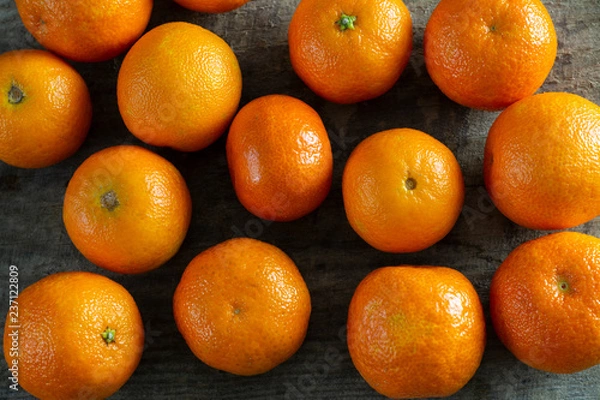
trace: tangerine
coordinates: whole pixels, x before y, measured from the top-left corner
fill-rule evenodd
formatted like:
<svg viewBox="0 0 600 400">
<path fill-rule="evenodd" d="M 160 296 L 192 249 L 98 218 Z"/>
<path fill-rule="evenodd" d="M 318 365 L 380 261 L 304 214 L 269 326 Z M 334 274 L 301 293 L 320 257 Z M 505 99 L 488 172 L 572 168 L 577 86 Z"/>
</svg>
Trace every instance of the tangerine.
<svg viewBox="0 0 600 400">
<path fill-rule="evenodd" d="M 329 192 L 332 180 L 333 158 L 328 134 L 318 113 L 307 104 L 291 96 L 279 95 L 269 95 L 253 100 L 241 109 L 231 125 L 227 142 L 227 158 L 232 182 L 238 198 L 245 208 L 260 218 L 278 221 L 291 221 L 306 215 L 316 209 L 324 200 Z"/>
<path fill-rule="evenodd" d="M 564 229 L 587 222 L 600 214 L 600 117 L 600 106 L 574 94 L 564 93 L 543 93 L 526 98 L 510 106 L 499 115 L 490 129 L 485 146 L 483 171 L 486 187 L 494 203 L 502 213 L 515 223 L 531 229 Z"/>
<path fill-rule="evenodd" d="M 18 384 L 34 397 L 51 400 L 79 399 L 86 398 L 101 399 L 109 397 L 125 384 L 135 370 L 141 358 L 144 344 L 144 329 L 141 317 L 134 299 L 124 287 L 106 277 L 89 272 L 73 271 L 52 274 L 29 286 L 18 295 L 18 311 L 8 313 L 4 331 L 4 355 L 9 366 L 18 365 Z"/>
<path fill-rule="evenodd" d="M 153 5 L 153 0 L 15 0 L 19 14 L 26 28 L 41 45 L 63 57 L 80 62 L 95 62 L 108 60 L 124 52 L 142 35 L 149 21 Z"/>
<path fill-rule="evenodd" d="M 126 126 L 138 139 L 153 146 L 166 146 L 182 151 L 190 152 L 202 149 L 213 143 L 224 133 L 237 111 L 242 89 L 242 76 L 236 56 L 226 42 L 215 34 L 199 26 L 184 22 L 170 22 L 154 28 L 137 41 L 127 54 L 120 68 L 117 83 L 117 97 L 119 110 Z"/>
<path fill-rule="evenodd" d="M 552 68 L 557 54 L 557 40 L 553 22 L 542 2 L 538 0 L 443 0 L 438 3 L 427 24 L 424 35 L 424 52 L 427 71 L 435 84 L 452 100 L 467 107 L 490 110 L 502 109 L 519 100 L 533 94 L 542 85 Z"/>
<path fill-rule="evenodd" d="M 345 104 L 368 100 L 380 96 L 392 88 L 407 65 L 412 49 L 412 22 L 409 11 L 401 0 L 373 0 L 369 1 L 339 0 L 326 1 L 316 0 L 301 0 L 294 13 L 288 29 L 288 39 L 291 62 L 294 70 L 313 92 L 329 101 Z"/>
<path fill-rule="evenodd" d="M 194 354 L 205 363 L 214 368 L 239 375 L 254 375 L 266 372 L 290 358 L 300 347 L 305 337 L 311 311 L 310 293 L 296 265 L 284 252 L 272 245 L 254 239 L 237 238 L 223 242 L 204 251 L 194 258 L 187 267 L 175 292 L 173 301 L 174 315 L 179 330 Z"/>
<path fill-rule="evenodd" d="M 120 145 L 108 148 L 95 153 L 81 164 L 71 178 L 64 197 L 63 220 L 68 234 L 77 249 L 91 262 L 103 268 L 119 273 L 141 273 L 157 268 L 171 258 L 179 249 L 186 235 L 191 219 L 191 198 L 186 183 L 179 172 L 169 161 L 150 151 L 137 146 Z"/>
<path fill-rule="evenodd" d="M 342 183 L 344 206 L 349 223 L 359 236 L 372 246 L 385 252 L 412 252 L 422 250 L 436 243 L 449 233 L 461 213 L 464 197 L 464 184 L 461 169 L 454 155 L 445 145 L 426 133 L 412 129 L 405 128 L 388 130 L 374 134 L 362 141 L 351 154 L 344 169 Z"/>
<path fill-rule="evenodd" d="M 490 289 L 490 309 L 495 331 L 502 342 L 519 360 L 534 368 L 553 373 L 574 373 L 600 364 L 600 239 L 577 232 L 560 232 L 526 242 L 514 249 L 499 267 L 493 277 Z"/>
<path fill-rule="evenodd" d="M 46 51 L 38 50 L 14 50 L 0 55 L 0 88 L 2 95 L 0 102 L 0 160 L 14 166 L 25 168 L 39 168 L 51 166 L 71 156 L 80 148 L 86 137 L 91 124 L 92 106 L 89 92 L 85 82 L 75 69 L 58 57 Z"/>
<path fill-rule="evenodd" d="M 483 309 L 476 291 L 468 279 L 458 271 L 446 267 L 404 266 L 378 268 L 364 278 L 357 288 L 351 301 L 348 315 L 347 334 L 349 351 L 354 365 L 368 384 L 381 394 L 393 398 L 445 397 L 456 393 L 473 377 L 481 362 L 485 345 L 485 322 Z"/>
</svg>

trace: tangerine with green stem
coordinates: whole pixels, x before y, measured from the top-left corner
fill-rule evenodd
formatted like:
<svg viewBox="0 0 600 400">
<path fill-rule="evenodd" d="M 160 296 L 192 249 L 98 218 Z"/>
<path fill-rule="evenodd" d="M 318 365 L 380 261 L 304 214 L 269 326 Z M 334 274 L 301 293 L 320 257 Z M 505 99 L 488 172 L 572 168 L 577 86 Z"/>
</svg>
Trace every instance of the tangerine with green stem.
<svg viewBox="0 0 600 400">
<path fill-rule="evenodd" d="M 12 319 L 17 313 L 8 313 L 4 331 L 4 355 L 9 366 L 18 365 L 18 385 L 37 398 L 52 400 L 91 398 L 97 399 L 109 397 L 125 384 L 135 370 L 141 358 L 144 345 L 144 329 L 141 317 L 134 299 L 124 287 L 108 278 L 97 274 L 79 271 L 53 273 L 24 289 L 18 296 L 17 322 Z"/>
<path fill-rule="evenodd" d="M 525 242 L 512 251 L 497 269 L 493 277 L 490 289 L 490 311 L 496 333 L 504 345 L 522 362 L 534 368 L 553 373 L 568 374 L 578 372 L 600 364 L 600 304 L 598 300 L 600 291 L 600 239 L 578 232 L 559 232 Z"/>
<path fill-rule="evenodd" d="M 378 97 L 392 88 L 407 65 L 412 49 L 412 22 L 409 11 L 401 0 L 378 0 L 368 1 L 342 0 L 323 1 L 317 0 L 301 0 L 294 13 L 288 29 L 288 39 L 291 63 L 294 70 L 312 91 L 329 101 L 345 104 L 368 100 Z"/>
</svg>

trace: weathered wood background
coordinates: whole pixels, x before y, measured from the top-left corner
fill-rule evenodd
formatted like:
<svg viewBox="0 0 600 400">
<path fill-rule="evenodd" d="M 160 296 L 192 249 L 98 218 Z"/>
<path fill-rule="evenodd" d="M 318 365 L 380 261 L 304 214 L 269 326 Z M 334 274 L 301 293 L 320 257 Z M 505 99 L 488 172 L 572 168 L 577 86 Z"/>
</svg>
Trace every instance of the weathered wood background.
<svg viewBox="0 0 600 400">
<path fill-rule="evenodd" d="M 429 78 L 424 66 L 422 44 L 424 28 L 437 0 L 406 0 L 414 21 L 414 50 L 408 68 L 390 92 L 375 100 L 348 106 L 333 105 L 315 96 L 293 72 L 288 57 L 287 27 L 298 0 L 255 0 L 235 11 L 217 16 L 190 12 L 167 0 L 156 0 L 149 28 L 170 21 L 183 20 L 196 23 L 220 35 L 232 46 L 241 64 L 244 81 L 242 105 L 259 96 L 274 93 L 290 94 L 304 100 L 320 113 L 329 132 L 335 157 L 334 182 L 330 195 L 317 211 L 292 223 L 269 223 L 255 218 L 238 203 L 228 175 L 223 138 L 205 150 L 187 155 L 166 149 L 153 149 L 174 163 L 186 178 L 193 197 L 193 222 L 180 252 L 162 268 L 136 277 L 105 272 L 88 262 L 73 246 L 60 220 L 63 194 L 72 173 L 90 154 L 114 144 L 139 143 L 126 129 L 118 113 L 115 90 L 118 70 L 123 57 L 97 64 L 74 64 L 89 85 L 94 105 L 93 124 L 87 140 L 76 155 L 53 167 L 37 170 L 16 169 L 0 162 L 0 303 L 2 326 L 7 305 L 8 265 L 18 265 L 21 289 L 55 271 L 84 270 L 104 274 L 124 285 L 136 299 L 146 324 L 147 345 L 140 365 L 128 383 L 112 398 L 119 399 L 297 399 L 317 399 L 381 398 L 360 377 L 348 356 L 344 329 L 348 305 L 356 285 L 369 271 L 382 266 L 408 263 L 451 266 L 461 271 L 475 284 L 487 313 L 489 284 L 494 271 L 511 250 L 524 241 L 547 233 L 519 228 L 502 216 L 490 203 L 483 186 L 482 157 L 486 134 L 497 113 L 471 110 L 455 104 L 442 95 Z M 279 246 L 295 260 L 311 291 L 313 310 L 306 342 L 294 357 L 269 373 L 254 377 L 239 377 L 213 370 L 195 358 L 176 329 L 171 308 L 173 292 L 186 265 L 201 250 L 236 235 L 252 236 Z M 352 231 L 344 216 L 341 192 L 341 176 L 346 159 L 360 140 L 378 131 L 395 127 L 411 127 L 430 133 L 453 149 L 463 169 L 467 191 L 463 215 L 447 238 L 423 252 L 403 255 L 384 254 L 369 247 Z M 547 374 L 520 364 L 500 343 L 488 323 L 488 342 L 482 365 L 473 379 L 453 399 L 600 399 L 600 366 L 571 376 Z M 556 63 L 541 91 L 570 91 L 600 104 L 600 0 L 545 0 L 560 41 Z M 0 52 L 41 46 L 24 29 L 12 0 L 0 0 Z M 25 392 L 9 393 L 6 364 L 1 360 L 0 398 L 30 398 Z M 596 219 L 575 229 L 600 236 L 600 220 Z"/>
</svg>

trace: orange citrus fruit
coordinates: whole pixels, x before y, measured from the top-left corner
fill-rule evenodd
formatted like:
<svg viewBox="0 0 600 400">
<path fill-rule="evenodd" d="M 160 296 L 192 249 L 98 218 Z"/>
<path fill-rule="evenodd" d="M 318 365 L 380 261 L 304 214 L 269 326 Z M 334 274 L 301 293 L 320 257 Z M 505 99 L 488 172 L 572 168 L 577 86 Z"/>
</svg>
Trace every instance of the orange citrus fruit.
<svg viewBox="0 0 600 400">
<path fill-rule="evenodd" d="M 141 358 L 144 344 L 144 330 L 141 317 L 135 302 L 127 290 L 119 284 L 101 275 L 85 272 L 62 272 L 47 276 L 26 288 L 18 297 L 17 311 L 9 311 L 4 328 L 4 355 L 9 366 L 18 365 L 18 385 L 35 397 L 47 400 L 84 399 L 102 399 L 110 396 L 126 383 L 135 370 Z"/>
<path fill-rule="evenodd" d="M 400 266 L 380 268 L 367 275 L 357 288 L 350 304 L 347 327 L 348 348 L 354 365 L 368 384 L 381 394 L 393 398 L 443 397 L 452 395 L 459 390 L 473 377 L 481 362 L 485 345 L 485 322 L 483 310 L 478 296 L 470 281 L 458 271 L 445 267 Z"/>
<path fill-rule="evenodd" d="M 574 373 L 600 364 L 600 239 L 577 232 L 560 232 L 526 242 L 513 250 L 497 270 L 493 278 L 490 291 L 490 304 L 491 314 L 496 333 L 505 346 L 521 361 L 534 368 L 555 373 Z"/>
<path fill-rule="evenodd" d="M 192 351 L 200 360 L 214 368 L 239 375 L 256 375 L 268 371 L 290 358 L 300 347 L 305 337 L 311 311 L 310 295 L 302 276 L 294 263 L 283 251 L 272 245 L 254 239 L 238 238 L 226 241 L 206 250 L 193 259 L 187 267 L 174 294 L 174 315 L 178 328 Z"/>
<path fill-rule="evenodd" d="M 48 49 L 66 58 L 82 62 L 92 62 L 108 60 L 126 51 L 143 33 L 149 21 L 153 5 L 153 0 L 15 0 L 18 11 L 25 26 L 38 42 Z"/>
<path fill-rule="evenodd" d="M 413 252 L 427 248 L 442 239 L 453 227 L 461 211 L 464 198 L 464 184 L 461 169 L 452 152 L 443 144 L 428 134 L 412 129 L 391 129 L 377 133 L 363 140 L 350 155 L 343 173 L 342 188 L 345 211 L 350 225 L 371 246 L 386 252 Z"/>
<path fill-rule="evenodd" d="M 16 50 L 0 54 L 0 88 L 2 95 L 0 102 L 0 160 L 17 167 L 30 168 L 47 167 L 67 158 L 76 152 L 86 138 L 91 123 L 92 113 L 92 106 L 87 86 L 82 77 L 70 65 L 51 53 L 40 50 Z"/>
<path fill-rule="evenodd" d="M 231 11 L 240 7 L 251 0 L 173 0 L 177 3 L 183 7 L 195 11 L 209 13 L 222 13 L 226 12 Z"/>
<path fill-rule="evenodd" d="M 296 73 L 316 94 L 332 102 L 347 104 L 372 99 L 385 93 L 396 83 L 408 62 L 412 48 L 412 22 L 409 11 L 401 0 L 376 0 L 368 1 L 342 0 L 323 1 L 319 0 L 301 0 L 293 15 L 288 32 L 288 39 L 291 62 Z"/>
<path fill-rule="evenodd" d="M 424 32 L 424 48 L 426 67 L 432 79 L 442 92 L 452 100 L 467 107 L 492 110 L 502 109 L 523 98 L 531 95 L 542 85 L 553 66 L 557 51 L 557 38 L 551 18 L 540 0 L 441 0 L 433 12 Z"/>
<path fill-rule="evenodd" d="M 600 106 L 576 95 L 565 93 L 544 93 L 524 99 L 512 105 L 500 114 L 489 131 L 484 154 L 484 176 L 487 189 L 493 201 L 500 211 L 515 223 L 531 229 L 564 229 L 587 222 L 600 214 Z"/>
<path fill-rule="evenodd" d="M 108 270 L 124 273 L 140 273 L 159 267 L 172 257 L 178 250 L 185 238 L 191 217 L 191 197 L 185 182 L 178 170 L 168 161 L 156 154 L 140 147 L 123 145 L 104 149 L 92 155 L 80 165 L 69 182 L 64 198 L 63 219 L 67 232 L 77 249 L 91 262 Z"/>
<path fill-rule="evenodd" d="M 230 174 L 237 196 L 246 209 L 263 219 L 279 221 L 290 221 L 301 217 L 315 210 L 325 199 L 331 187 L 333 163 L 331 147 L 327 132 L 318 113 L 305 103 L 293 97 L 282 95 L 267 95 L 251 101 L 239 111 L 231 125 L 227 141 L 227 156 Z"/>
<path fill-rule="evenodd" d="M 199 26 L 183 22 L 172 22 L 160 26 L 145 34 L 128 52 L 120 68 L 117 84 L 117 94 L 119 110 L 128 129 L 142 141 L 155 146 L 166 146 L 182 151 L 197 151 L 213 143 L 226 129 L 237 111 L 242 89 L 242 78 L 237 58 L 227 43 L 215 34 Z"/>
</svg>

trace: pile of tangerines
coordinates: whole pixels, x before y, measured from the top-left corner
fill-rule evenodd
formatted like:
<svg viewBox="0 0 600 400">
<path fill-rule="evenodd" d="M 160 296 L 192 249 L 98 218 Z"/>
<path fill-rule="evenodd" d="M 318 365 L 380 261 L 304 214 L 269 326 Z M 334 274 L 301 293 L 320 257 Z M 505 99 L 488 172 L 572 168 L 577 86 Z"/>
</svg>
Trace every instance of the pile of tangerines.
<svg viewBox="0 0 600 400">
<path fill-rule="evenodd" d="M 0 54 L 0 160 L 17 167 L 40 168 L 54 164 L 77 152 L 91 125 L 92 107 L 86 83 L 64 59 L 87 62 L 104 61 L 127 51 L 117 79 L 118 108 L 129 131 L 146 144 L 191 152 L 207 147 L 228 130 L 226 153 L 232 183 L 241 204 L 258 218 L 291 222 L 314 211 L 328 195 L 332 180 L 333 159 L 328 134 L 317 111 L 291 96 L 270 95 L 255 99 L 238 111 L 243 79 L 235 54 L 221 38 L 200 26 L 182 22 L 166 23 L 143 34 L 152 11 L 152 0 L 96 0 L 92 6 L 73 0 L 16 0 L 19 13 L 27 29 L 47 50 L 18 50 Z M 427 25 L 423 42 L 427 73 L 444 94 L 463 106 L 487 110 L 503 110 L 491 127 L 485 148 L 483 172 L 488 193 L 500 211 L 515 223 L 531 229 L 565 229 L 585 223 L 600 214 L 600 106 L 571 93 L 534 94 L 548 76 L 556 57 L 557 39 L 551 19 L 540 0 L 440 0 Z M 485 345 L 485 316 L 475 289 L 465 276 L 451 268 L 434 266 L 396 266 L 373 270 L 357 287 L 348 312 L 348 348 L 357 370 L 376 391 L 393 398 L 448 396 L 465 386 L 480 365 Z M 176 324 L 193 353 L 209 366 L 235 374 L 252 375 L 267 372 L 292 356 L 304 341 L 311 311 L 310 293 L 295 263 L 277 247 L 254 239 L 232 239 L 205 250 L 189 263 L 174 294 L 173 305 Z M 130 377 L 141 358 L 144 336 L 141 318 L 133 298 L 120 284 L 98 274 L 65 271 L 47 277 L 28 287 L 20 296 L 20 349 L 13 355 L 7 320 L 3 345 L 8 366 L 19 363 L 19 384 L 36 397 L 45 399 L 106 398 L 118 390 Z M 517 358 L 534 368 L 557 373 L 573 373 L 600 363 L 600 240 L 582 233 L 559 232 L 526 243 L 515 249 L 497 270 L 491 283 L 490 304 L 493 325 L 500 339 Z M 64 194 L 63 221 L 74 246 L 96 266 L 121 273 L 141 273 L 160 267 L 178 251 L 191 222 L 191 198 L 185 181 L 171 162 L 140 146 L 114 146 L 90 156 L 75 172 Z M 441 240 L 454 226 L 464 202 L 464 181 L 455 155 L 441 142 L 419 130 L 400 128 L 372 134 L 356 147 L 345 164 L 342 186 L 347 221 L 361 238 L 380 251 L 397 253 L 421 251 Z M 345 104 L 372 99 L 391 89 L 408 63 L 412 47 L 412 19 L 403 1 L 301 0 L 288 27 L 291 65 L 308 87 L 328 101 Z M 244 5 L 248 0 L 175 0 L 183 6 L 201 12 L 225 12 Z"/>
</svg>

